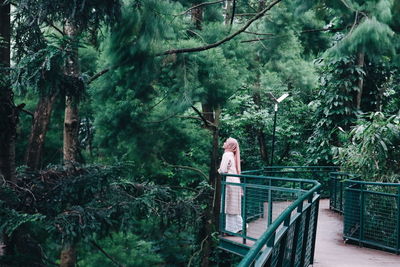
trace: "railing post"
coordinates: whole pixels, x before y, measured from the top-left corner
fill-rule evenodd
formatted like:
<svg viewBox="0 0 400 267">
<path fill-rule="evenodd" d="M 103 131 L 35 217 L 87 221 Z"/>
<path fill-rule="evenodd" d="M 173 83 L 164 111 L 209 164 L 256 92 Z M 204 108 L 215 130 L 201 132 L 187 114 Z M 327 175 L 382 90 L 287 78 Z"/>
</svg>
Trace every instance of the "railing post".
<svg viewBox="0 0 400 267">
<path fill-rule="evenodd" d="M 319 207 L 320 196 L 318 196 L 314 203 L 315 207 L 314 229 L 313 228 L 312 244 L 311 255 L 310 264 L 313 264 L 314 260 L 315 246 L 316 241 L 317 225 L 318 221 Z"/>
<path fill-rule="evenodd" d="M 330 204 L 331 204 L 329 208 L 332 209 L 332 208 L 335 209 L 336 207 L 336 182 L 335 175 L 332 173 L 330 173 L 330 179 L 331 181 L 330 186 L 331 184 L 330 193 Z"/>
<path fill-rule="evenodd" d="M 225 215 L 225 198 L 226 184 L 224 180 L 225 180 L 225 175 L 221 175 L 222 182 L 221 185 L 221 204 L 220 219 L 219 224 L 220 222 L 220 232 L 225 231 L 225 220 L 226 222 Z"/>
<path fill-rule="evenodd" d="M 306 250 L 307 250 L 308 235 L 310 222 L 311 212 L 311 207 L 307 207 L 309 208 L 305 211 L 305 216 L 306 216 L 304 229 L 303 236 L 303 241 L 301 253 L 300 266 L 304 266 Z M 310 199 L 308 201 L 310 204 Z M 311 197 L 312 199 L 312 196 Z"/>
<path fill-rule="evenodd" d="M 272 182 L 270 178 L 269 180 L 269 184 L 268 195 L 268 226 L 271 225 L 272 221 L 272 207 L 273 209 L 272 201 L 273 201 L 272 197 L 272 193 L 271 186 Z"/>
<path fill-rule="evenodd" d="M 343 192 L 343 184 L 345 184 L 341 181 L 344 179 L 341 178 L 340 182 L 339 180 L 340 192 L 339 199 L 340 211 L 343 215 L 344 212 L 343 207 L 343 199 L 344 201 Z"/>
<path fill-rule="evenodd" d="M 247 219 L 246 204 L 247 185 L 248 184 L 243 184 L 245 185 L 242 188 L 243 192 L 242 201 L 242 230 L 243 240 L 243 244 L 246 244 L 246 238 L 245 238 L 247 234 L 247 226 L 246 228 L 247 223 Z"/>
<path fill-rule="evenodd" d="M 399 254 L 400 254 L 400 186 L 397 186 L 398 193 L 397 196 L 397 249 L 396 253 Z"/>
<path fill-rule="evenodd" d="M 360 195 L 361 193 L 360 200 L 360 229 L 359 242 L 359 246 L 362 246 L 362 242 L 364 235 L 364 219 L 365 199 L 364 191 L 363 189 L 364 185 L 362 184 L 360 184 Z"/>
</svg>

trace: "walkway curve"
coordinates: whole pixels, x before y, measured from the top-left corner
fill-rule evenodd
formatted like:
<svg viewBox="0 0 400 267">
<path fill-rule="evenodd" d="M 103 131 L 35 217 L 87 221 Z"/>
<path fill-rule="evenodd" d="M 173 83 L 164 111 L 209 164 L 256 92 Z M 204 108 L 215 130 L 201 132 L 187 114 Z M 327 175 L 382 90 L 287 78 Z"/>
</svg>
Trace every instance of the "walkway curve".
<svg viewBox="0 0 400 267">
<path fill-rule="evenodd" d="M 329 209 L 329 199 L 321 199 L 320 202 L 316 241 L 316 247 L 313 267 L 395 267 L 393 266 L 400 267 L 400 255 L 398 255 L 382 251 L 362 247 L 352 244 L 345 244 L 342 237 L 343 227 L 342 215 Z"/>
</svg>

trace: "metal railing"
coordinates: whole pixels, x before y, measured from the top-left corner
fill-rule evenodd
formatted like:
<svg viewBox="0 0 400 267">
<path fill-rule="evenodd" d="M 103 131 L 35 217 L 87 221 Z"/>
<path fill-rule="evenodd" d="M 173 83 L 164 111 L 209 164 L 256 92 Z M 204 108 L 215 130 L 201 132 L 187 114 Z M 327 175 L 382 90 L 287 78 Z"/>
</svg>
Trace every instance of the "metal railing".
<svg viewBox="0 0 400 267">
<path fill-rule="evenodd" d="M 314 180 L 318 181 L 321 185 L 320 194 L 323 198 L 329 197 L 330 193 L 330 178 L 329 173 L 339 171 L 339 167 L 333 166 L 269 166 L 261 169 L 255 170 L 245 171 L 241 174 L 249 174 L 270 176 L 279 177 L 299 178 L 306 179 Z"/>
<path fill-rule="evenodd" d="M 343 213 L 344 203 L 344 202 L 345 180 L 351 180 L 359 178 L 361 176 L 343 172 L 332 172 L 329 174 L 330 178 L 330 187 L 329 185 L 330 193 L 330 203 L 329 205 L 330 209 L 338 212 Z"/>
<path fill-rule="evenodd" d="M 399 210 L 400 204 L 400 184 L 392 183 L 362 182 L 364 181 L 345 180 L 344 213 L 344 226 L 343 237 L 347 240 L 355 241 L 362 245 L 369 245 L 400 254 L 400 214 Z"/>
<path fill-rule="evenodd" d="M 309 266 L 313 261 L 319 200 L 320 196 L 317 192 L 321 186 L 318 182 L 313 180 L 254 175 L 228 175 L 228 177 L 237 177 L 241 178 L 241 183 L 226 182 L 227 175 L 224 173 L 222 183 L 220 229 L 221 234 L 239 237 L 240 243 L 252 245 L 250 250 L 244 257 L 239 266 Z M 225 212 L 230 205 L 240 205 L 242 221 L 240 233 L 229 231 L 226 227 L 227 216 Z M 225 203 L 233 200 L 225 195 L 237 193 L 239 189 L 243 193 L 238 203 Z"/>
</svg>

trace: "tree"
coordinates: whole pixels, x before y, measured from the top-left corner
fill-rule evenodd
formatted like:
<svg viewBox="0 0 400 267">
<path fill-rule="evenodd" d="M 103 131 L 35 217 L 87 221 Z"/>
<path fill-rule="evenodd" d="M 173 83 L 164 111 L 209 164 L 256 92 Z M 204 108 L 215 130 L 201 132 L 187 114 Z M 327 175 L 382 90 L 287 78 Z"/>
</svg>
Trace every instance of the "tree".
<svg viewBox="0 0 400 267">
<path fill-rule="evenodd" d="M 0 174 L 7 180 L 15 182 L 15 150 L 16 128 L 18 117 L 18 110 L 15 106 L 13 100 L 13 93 L 10 86 L 10 69 L 10 57 L 11 53 L 10 49 L 11 43 L 10 7 L 9 1 L 0 1 L 0 13 L 1 17 L 0 30 L 0 101 Z"/>
</svg>

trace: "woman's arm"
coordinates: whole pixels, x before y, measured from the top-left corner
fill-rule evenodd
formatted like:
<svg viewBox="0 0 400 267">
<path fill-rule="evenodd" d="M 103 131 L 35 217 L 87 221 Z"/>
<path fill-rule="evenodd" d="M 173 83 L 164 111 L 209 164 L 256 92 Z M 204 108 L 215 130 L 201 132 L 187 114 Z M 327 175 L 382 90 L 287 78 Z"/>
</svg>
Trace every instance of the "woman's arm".
<svg viewBox="0 0 400 267">
<path fill-rule="evenodd" d="M 219 173 L 228 173 L 228 169 L 230 168 L 232 163 L 230 162 L 232 162 L 228 154 L 229 153 L 224 153 L 221 161 L 220 168 L 218 170 Z"/>
</svg>

